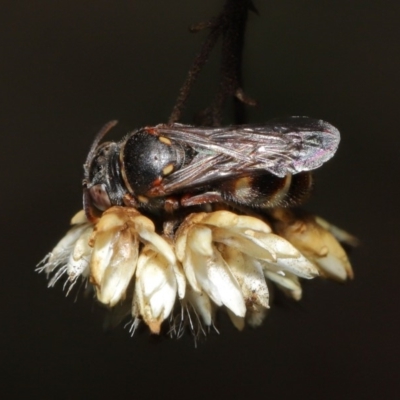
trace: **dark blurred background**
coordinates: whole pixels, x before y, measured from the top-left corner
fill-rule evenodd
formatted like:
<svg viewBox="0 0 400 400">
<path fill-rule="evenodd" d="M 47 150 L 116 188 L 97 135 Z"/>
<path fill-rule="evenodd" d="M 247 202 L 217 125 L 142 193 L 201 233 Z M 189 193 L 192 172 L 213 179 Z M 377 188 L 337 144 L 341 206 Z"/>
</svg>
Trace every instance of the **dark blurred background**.
<svg viewBox="0 0 400 400">
<path fill-rule="evenodd" d="M 190 64 L 206 33 L 188 34 L 187 26 L 218 14 L 223 0 L 24 1 L 3 2 L 0 17 L 1 181 L 2 272 L 1 287 L 1 377 L 3 398 L 26 398 L 29 394 L 42 399 L 125 398 L 270 398 L 351 399 L 397 398 L 399 390 L 399 256 L 398 180 L 399 176 L 399 30 L 400 6 L 397 1 L 359 0 L 254 0 L 261 16 L 250 15 L 244 57 L 245 91 L 260 102 L 259 108 L 249 111 L 250 122 L 262 122 L 277 116 L 302 115 L 325 119 L 339 128 L 343 137 L 337 156 L 316 173 L 316 191 L 306 208 L 358 236 L 363 244 L 351 254 L 356 280 L 345 285 L 317 280 L 304 284 L 304 299 L 299 303 L 278 299 L 262 328 L 238 332 L 223 318 L 219 321 L 220 335 L 213 334 L 195 349 L 190 335 L 180 340 L 155 339 L 145 332 L 132 338 L 122 326 L 110 332 L 102 331 L 102 312 L 91 300 L 66 296 L 61 285 L 47 290 L 45 276 L 34 273 L 35 266 L 66 232 L 69 219 L 81 206 L 82 164 L 95 133 L 108 119 L 120 119 L 120 136 L 134 128 L 166 121 Z M 218 57 L 216 52 L 195 89 L 183 121 L 190 123 L 195 112 L 209 103 L 217 80 Z"/>
</svg>

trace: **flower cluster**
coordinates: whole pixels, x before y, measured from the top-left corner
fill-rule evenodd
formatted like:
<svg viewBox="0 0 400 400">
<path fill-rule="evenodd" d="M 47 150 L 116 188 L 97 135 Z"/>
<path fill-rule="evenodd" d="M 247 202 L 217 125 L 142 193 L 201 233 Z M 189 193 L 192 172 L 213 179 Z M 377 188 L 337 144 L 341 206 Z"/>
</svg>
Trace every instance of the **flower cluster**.
<svg viewBox="0 0 400 400">
<path fill-rule="evenodd" d="M 171 327 L 170 332 L 181 334 L 187 321 L 193 333 L 213 325 L 217 308 L 225 309 L 236 328 L 242 329 L 246 323 L 252 326 L 261 325 L 269 307 L 270 281 L 295 300 L 301 299 L 302 290 L 299 278 L 309 279 L 320 276 L 343 281 L 354 276 L 347 257 L 338 240 L 353 244 L 356 239 L 321 219 L 306 215 L 300 216 L 287 209 L 276 209 L 263 219 L 222 210 L 208 213 L 204 212 L 190 214 L 180 223 L 178 228 L 167 236 L 158 234 L 153 222 L 132 207 L 113 207 L 104 212 L 96 225 L 88 222 L 82 210 L 72 220 L 72 227 L 46 258 L 39 269 L 51 276 L 48 286 L 53 286 L 62 276 L 66 276 L 71 289 L 79 278 L 86 280 L 93 289 L 97 300 L 112 309 L 128 303 L 135 329 L 139 321 L 144 321 L 153 333 L 160 333 L 162 322 L 169 319 Z"/>
</svg>

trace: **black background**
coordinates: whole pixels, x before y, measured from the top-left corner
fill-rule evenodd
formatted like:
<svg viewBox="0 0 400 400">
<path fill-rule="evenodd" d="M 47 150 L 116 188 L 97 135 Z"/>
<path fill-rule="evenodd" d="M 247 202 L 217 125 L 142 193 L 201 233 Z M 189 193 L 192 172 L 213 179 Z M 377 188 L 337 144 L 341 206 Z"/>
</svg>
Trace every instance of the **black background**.
<svg viewBox="0 0 400 400">
<path fill-rule="evenodd" d="M 81 207 L 81 166 L 94 135 L 106 120 L 120 119 L 119 136 L 136 127 L 166 122 L 189 66 L 206 33 L 188 34 L 188 24 L 206 20 L 220 11 L 222 0 L 164 1 L 69 0 L 65 1 L 25 1 L 3 2 L 0 16 L 1 182 L 1 377 L 4 398 L 58 398 L 63 399 L 102 398 L 294 398 L 339 399 L 348 398 L 395 398 L 399 388 L 399 234 L 398 195 L 399 163 L 399 2 L 379 0 L 289 0 L 269 1 L 255 0 L 261 16 L 250 15 L 245 52 L 245 86 L 247 93 L 259 100 L 261 106 L 249 112 L 251 123 L 286 115 L 306 115 L 327 120 L 342 130 L 342 141 L 337 156 L 316 174 L 317 185 L 314 196 L 307 208 L 360 237 L 362 244 L 352 255 L 356 279 L 345 286 L 319 280 L 306 283 L 302 302 L 279 301 L 262 327 L 238 332 L 223 319 L 219 323 L 221 335 L 213 334 L 195 349 L 191 338 L 156 340 L 145 332 L 132 338 L 122 327 L 106 334 L 102 329 L 102 313 L 90 300 L 66 298 L 61 285 L 47 290 L 45 276 L 33 273 L 35 266 L 66 232 L 71 215 Z M 214 57 L 199 81 L 184 120 L 189 123 L 195 111 L 207 104 L 216 86 L 218 57 Z"/>
</svg>

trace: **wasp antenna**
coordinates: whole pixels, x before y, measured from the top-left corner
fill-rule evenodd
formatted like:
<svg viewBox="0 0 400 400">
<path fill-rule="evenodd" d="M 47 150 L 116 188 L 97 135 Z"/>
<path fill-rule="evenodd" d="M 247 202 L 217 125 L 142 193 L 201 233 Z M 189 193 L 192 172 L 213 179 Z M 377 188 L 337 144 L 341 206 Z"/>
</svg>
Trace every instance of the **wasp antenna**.
<svg viewBox="0 0 400 400">
<path fill-rule="evenodd" d="M 110 130 L 117 125 L 118 121 L 116 120 L 112 120 L 104 125 L 101 129 L 97 134 L 92 144 L 88 154 L 84 165 L 85 179 L 88 180 L 89 178 L 88 174 L 89 172 L 89 165 L 90 165 L 95 153 L 97 147 L 99 143 Z"/>
</svg>

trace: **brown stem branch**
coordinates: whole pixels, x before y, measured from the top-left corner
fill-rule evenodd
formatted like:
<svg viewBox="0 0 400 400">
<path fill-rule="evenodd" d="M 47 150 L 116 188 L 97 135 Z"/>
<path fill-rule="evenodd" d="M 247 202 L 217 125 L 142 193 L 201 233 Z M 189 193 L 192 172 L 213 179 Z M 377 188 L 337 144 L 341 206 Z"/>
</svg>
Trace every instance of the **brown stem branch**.
<svg viewBox="0 0 400 400">
<path fill-rule="evenodd" d="M 227 0 L 221 13 L 215 20 L 197 25 L 193 30 L 194 31 L 210 27 L 211 30 L 199 53 L 196 57 L 188 73 L 188 75 L 180 91 L 176 103 L 169 119 L 169 123 L 177 122 L 180 119 L 190 93 L 199 73 L 207 62 L 210 54 L 218 39 L 222 34 L 221 75 L 216 95 L 210 106 L 203 111 L 200 115 L 200 124 L 207 125 L 217 126 L 221 124 L 223 111 L 227 100 L 231 96 L 238 100 L 234 102 L 236 123 L 244 122 L 245 114 L 243 103 L 251 105 L 255 105 L 255 101 L 247 97 L 244 93 L 242 87 L 242 72 L 241 68 L 243 47 L 248 10 L 255 10 L 254 6 L 250 0 Z"/>
</svg>

